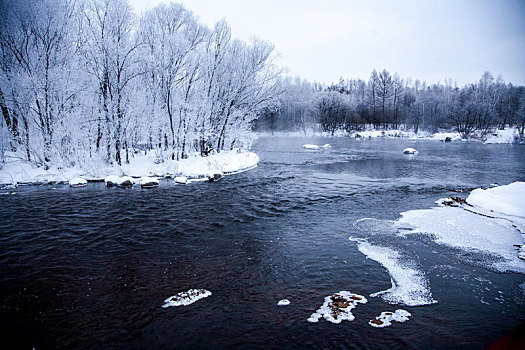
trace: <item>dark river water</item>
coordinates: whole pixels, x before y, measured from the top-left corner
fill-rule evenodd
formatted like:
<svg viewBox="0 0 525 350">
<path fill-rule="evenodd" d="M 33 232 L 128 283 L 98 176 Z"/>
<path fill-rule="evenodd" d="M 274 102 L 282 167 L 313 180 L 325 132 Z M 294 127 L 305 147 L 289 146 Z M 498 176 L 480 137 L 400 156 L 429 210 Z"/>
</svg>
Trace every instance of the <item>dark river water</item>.
<svg viewBox="0 0 525 350">
<path fill-rule="evenodd" d="M 416 238 L 403 240 L 426 273 L 436 304 L 414 307 L 390 304 L 369 294 L 391 287 L 390 277 L 384 267 L 362 254 L 348 237 L 364 235 L 352 224 L 361 218 L 396 219 L 405 210 L 434 207 L 437 199 L 451 195 L 467 196 L 471 189 L 496 182 L 502 184 L 525 180 L 525 150 L 524 146 L 399 140 L 372 140 L 360 141 L 344 138 L 275 138 L 260 138 L 252 148 L 262 159 L 257 169 L 226 177 L 219 182 L 176 185 L 166 179 L 159 188 L 149 190 L 106 188 L 101 183 L 73 189 L 65 185 L 25 186 L 0 196 L 0 327 L 4 344 L 21 349 L 69 348 L 73 349 L 138 348 L 404 348 L 483 348 L 517 329 L 525 320 L 524 274 L 499 273 L 459 258 L 456 251 Z M 324 320 L 314 324 L 306 321 L 329 294 L 344 290 L 366 296 L 369 301 L 353 310 L 356 320 L 335 325 Z M 191 288 L 205 288 L 214 294 L 189 306 L 162 308 L 165 298 Z M 367 322 L 384 311 L 402 308 L 413 314 L 409 321 L 381 329 L 370 327 Z M 303 143 L 328 143 L 333 147 L 317 151 L 303 150 Z M 418 148 L 419 156 L 403 156 L 404 147 Z M 292 301 L 288 307 L 276 306 L 283 297 Z"/>
</svg>

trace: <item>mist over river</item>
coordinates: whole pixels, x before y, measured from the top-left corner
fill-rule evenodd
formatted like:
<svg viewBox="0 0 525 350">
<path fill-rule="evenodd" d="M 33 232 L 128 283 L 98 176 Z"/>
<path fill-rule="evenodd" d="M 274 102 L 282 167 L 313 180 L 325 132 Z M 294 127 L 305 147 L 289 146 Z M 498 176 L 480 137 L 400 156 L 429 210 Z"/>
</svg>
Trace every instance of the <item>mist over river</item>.
<svg viewBox="0 0 525 350">
<path fill-rule="evenodd" d="M 435 243 L 425 236 L 374 235 L 355 222 L 368 217 L 384 223 L 398 219 L 403 211 L 436 207 L 437 199 L 449 196 L 467 196 L 473 188 L 525 180 L 525 147 L 516 145 L 488 145 L 474 143 L 380 139 L 261 137 L 252 146 L 261 159 L 258 168 L 217 181 L 177 185 L 171 180 L 161 180 L 160 187 L 148 190 L 108 188 L 102 183 L 91 183 L 81 189 L 62 185 L 26 186 L 0 192 L 0 324 L 5 344 L 14 344 L 14 348 L 127 348 L 389 348 L 482 348 L 510 333 L 525 321 L 525 274 L 503 273 L 487 267 L 492 258 L 475 251 L 461 251 Z M 399 252 L 399 260 L 417 266 L 427 298 L 420 302 L 390 302 L 373 294 L 393 287 L 389 272 L 355 243 L 361 239 Z M 365 296 L 369 301 L 352 310 L 356 320 L 333 324 L 322 319 L 317 323 L 306 322 L 328 295 L 345 290 Z M 162 308 L 165 298 L 195 287 L 211 291 L 213 295 L 187 306 Z M 402 308 L 411 313 L 410 320 L 379 330 L 367 324 L 382 312 Z M 332 145 L 316 150 L 303 149 L 303 144 Z M 410 146 L 420 153 L 409 157 L 401 152 Z M 292 302 L 288 307 L 276 306 L 284 297 Z"/>
</svg>

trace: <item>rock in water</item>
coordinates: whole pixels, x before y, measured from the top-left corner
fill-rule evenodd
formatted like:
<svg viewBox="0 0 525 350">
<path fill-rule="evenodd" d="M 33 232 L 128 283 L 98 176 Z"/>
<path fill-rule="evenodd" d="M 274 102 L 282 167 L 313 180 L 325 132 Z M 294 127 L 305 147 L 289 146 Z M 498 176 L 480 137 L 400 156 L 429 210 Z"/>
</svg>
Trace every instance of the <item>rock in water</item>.
<svg viewBox="0 0 525 350">
<path fill-rule="evenodd" d="M 213 176 L 209 176 L 209 178 L 208 178 L 210 182 L 215 182 L 221 179 L 224 176 L 221 174 L 214 174 Z"/>
<path fill-rule="evenodd" d="M 117 185 L 120 187 L 124 188 L 128 188 L 132 187 L 134 183 L 132 178 L 128 176 L 126 176 L 119 178 Z"/>
<path fill-rule="evenodd" d="M 179 176 L 174 178 L 175 183 L 182 184 L 186 184 L 188 181 L 187 177 L 183 176 Z"/>
<path fill-rule="evenodd" d="M 310 144 L 305 144 L 302 146 L 306 149 L 319 149 L 319 146 L 318 145 Z"/>
<path fill-rule="evenodd" d="M 317 323 L 323 316 L 327 321 L 338 324 L 344 320 L 353 321 L 355 318 L 351 311 L 356 307 L 358 303 L 366 303 L 367 299 L 363 296 L 345 291 L 339 291 L 341 292 L 326 297 L 322 306 L 307 319 L 308 322 L 313 323 Z"/>
<path fill-rule="evenodd" d="M 149 177 L 143 177 L 140 182 L 140 186 L 143 188 L 154 188 L 159 186 L 159 181 L 157 178 Z"/>
<path fill-rule="evenodd" d="M 407 148 L 403 150 L 403 153 L 406 154 L 417 154 L 419 153 L 416 149 L 412 148 Z"/>
<path fill-rule="evenodd" d="M 283 300 L 279 300 L 277 304 L 279 306 L 288 306 L 290 303 L 291 302 L 287 299 L 281 299 Z"/>
<path fill-rule="evenodd" d="M 392 321 L 400 322 L 404 322 L 408 321 L 411 315 L 407 310 L 399 309 L 394 312 L 383 312 L 374 320 L 369 321 L 369 325 L 377 328 L 381 328 L 389 326 L 392 324 Z"/>
<path fill-rule="evenodd" d="M 119 182 L 120 177 L 115 175 L 109 175 L 104 179 L 104 183 L 105 181 L 107 187 L 110 187 L 117 186 L 117 182 L 118 184 Z"/>
<path fill-rule="evenodd" d="M 72 187 L 81 187 L 86 186 L 87 182 L 85 179 L 78 177 L 79 178 L 74 178 L 69 181 L 69 186 Z"/>
</svg>

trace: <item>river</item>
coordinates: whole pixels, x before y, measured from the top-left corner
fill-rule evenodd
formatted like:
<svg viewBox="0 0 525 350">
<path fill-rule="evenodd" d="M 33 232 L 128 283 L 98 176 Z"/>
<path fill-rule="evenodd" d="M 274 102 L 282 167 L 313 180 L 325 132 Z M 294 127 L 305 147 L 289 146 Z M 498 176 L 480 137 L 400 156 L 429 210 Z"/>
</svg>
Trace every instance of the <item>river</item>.
<svg viewBox="0 0 525 350">
<path fill-rule="evenodd" d="M 525 275 L 517 273 L 500 273 L 486 267 L 482 258 L 474 252 L 460 252 L 417 237 L 402 239 L 386 236 L 381 244 L 401 248 L 424 272 L 435 303 L 418 306 L 395 305 L 369 294 L 390 288 L 391 280 L 385 268 L 359 251 L 351 237 L 367 237 L 354 223 L 363 218 L 395 221 L 403 211 L 434 207 L 437 199 L 452 195 L 466 197 L 472 188 L 525 180 L 525 146 L 380 139 L 260 137 L 252 148 L 262 158 L 258 168 L 213 182 L 178 185 L 164 179 L 159 188 L 149 190 L 109 188 L 94 182 L 83 188 L 70 188 L 65 185 L 26 186 L 0 194 L 0 322 L 5 344 L 15 344 L 13 348 L 127 348 L 392 348 L 481 348 L 515 330 L 525 319 Z M 355 321 L 335 324 L 322 320 L 315 324 L 305 321 L 322 304 L 325 296 L 345 290 L 366 296 L 369 302 L 354 309 Z M 162 308 L 165 298 L 191 288 L 205 288 L 214 294 L 189 306 Z M 412 315 L 409 321 L 378 330 L 367 323 L 383 311 L 408 310 Z M 330 149 L 306 150 L 301 145 L 331 143 Z M 414 157 L 401 154 L 405 147 L 417 148 L 420 153 Z M 280 308 L 276 302 L 286 297 L 292 304 Z"/>
</svg>

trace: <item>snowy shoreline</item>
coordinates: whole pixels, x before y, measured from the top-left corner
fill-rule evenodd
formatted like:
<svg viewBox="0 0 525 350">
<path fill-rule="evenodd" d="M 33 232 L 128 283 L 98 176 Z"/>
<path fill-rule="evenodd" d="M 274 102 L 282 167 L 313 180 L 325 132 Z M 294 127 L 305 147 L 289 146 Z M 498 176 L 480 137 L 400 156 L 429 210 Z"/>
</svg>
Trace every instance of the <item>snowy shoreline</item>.
<svg viewBox="0 0 525 350">
<path fill-rule="evenodd" d="M 430 140 L 438 141 L 471 142 L 478 142 L 488 144 L 508 144 L 519 143 L 519 132 L 517 128 L 507 128 L 503 130 L 496 130 L 484 136 L 479 132 L 473 132 L 468 139 L 463 139 L 458 132 L 446 131 L 432 133 L 425 131 L 421 131 L 417 133 L 412 130 L 393 129 L 385 130 L 376 130 L 372 128 L 367 128 L 362 131 L 355 131 L 347 132 L 343 130 L 338 130 L 332 135 L 328 132 L 322 132 L 309 129 L 305 131 L 277 131 L 272 134 L 271 132 L 257 132 L 258 137 L 348 137 L 362 140 L 367 139 L 385 138 L 392 139 Z"/>
<path fill-rule="evenodd" d="M 221 176 L 236 174 L 253 169 L 258 165 L 259 157 L 252 152 L 236 150 L 212 154 L 206 157 L 195 154 L 186 159 L 177 161 L 167 159 L 161 160 L 158 154 L 152 152 L 130 159 L 129 164 L 117 165 L 108 165 L 101 161 L 82 164 L 81 166 L 67 167 L 51 167 L 47 170 L 26 161 L 13 158 L 5 162 L 0 170 L 0 185 L 11 185 L 50 184 L 62 183 L 66 184 L 73 178 L 82 178 L 90 182 L 103 182 L 105 178 L 111 175 L 120 177 L 127 176 L 137 179 L 150 177 L 167 178 L 184 177 L 188 182 L 200 180 L 207 180 L 217 174 Z"/>
</svg>

